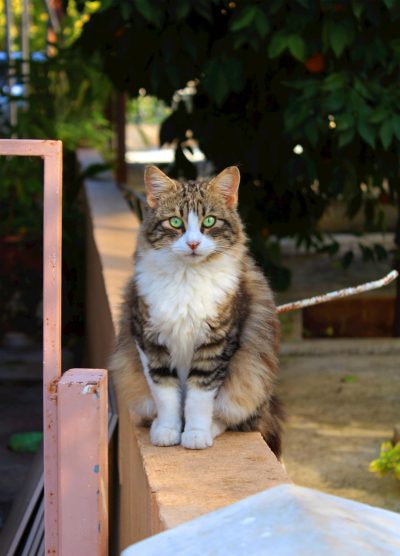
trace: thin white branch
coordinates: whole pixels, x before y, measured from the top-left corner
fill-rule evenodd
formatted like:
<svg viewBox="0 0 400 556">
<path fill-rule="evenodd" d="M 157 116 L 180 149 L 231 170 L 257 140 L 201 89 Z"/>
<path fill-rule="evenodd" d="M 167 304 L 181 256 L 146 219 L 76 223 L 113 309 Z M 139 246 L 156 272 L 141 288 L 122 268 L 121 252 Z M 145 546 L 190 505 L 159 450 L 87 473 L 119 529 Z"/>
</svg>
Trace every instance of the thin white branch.
<svg viewBox="0 0 400 556">
<path fill-rule="evenodd" d="M 277 309 L 278 314 L 294 310 L 302 309 L 302 308 L 327 302 L 365 292 L 371 290 L 380 288 L 387 285 L 397 278 L 399 274 L 396 270 L 393 270 L 383 278 L 375 281 L 368 282 L 364 284 L 335 291 L 298 301 L 293 302 L 278 306 Z"/>
</svg>

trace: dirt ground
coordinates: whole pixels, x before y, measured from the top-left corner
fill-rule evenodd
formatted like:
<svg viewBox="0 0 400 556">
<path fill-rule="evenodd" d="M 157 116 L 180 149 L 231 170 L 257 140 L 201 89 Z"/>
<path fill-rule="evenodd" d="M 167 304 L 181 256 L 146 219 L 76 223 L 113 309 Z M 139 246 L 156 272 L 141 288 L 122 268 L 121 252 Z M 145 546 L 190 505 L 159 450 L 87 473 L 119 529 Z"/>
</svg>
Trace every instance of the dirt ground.
<svg viewBox="0 0 400 556">
<path fill-rule="evenodd" d="M 400 482 L 390 477 L 379 478 L 368 470 L 369 463 L 378 456 L 381 442 L 392 438 L 394 426 L 400 424 L 400 353 L 385 354 L 373 353 L 362 355 L 355 353 L 334 353 L 299 355 L 286 355 L 281 356 L 280 393 L 285 405 L 288 419 L 284 435 L 283 458 L 288 474 L 294 483 L 335 495 L 395 511 L 400 512 Z"/>
</svg>

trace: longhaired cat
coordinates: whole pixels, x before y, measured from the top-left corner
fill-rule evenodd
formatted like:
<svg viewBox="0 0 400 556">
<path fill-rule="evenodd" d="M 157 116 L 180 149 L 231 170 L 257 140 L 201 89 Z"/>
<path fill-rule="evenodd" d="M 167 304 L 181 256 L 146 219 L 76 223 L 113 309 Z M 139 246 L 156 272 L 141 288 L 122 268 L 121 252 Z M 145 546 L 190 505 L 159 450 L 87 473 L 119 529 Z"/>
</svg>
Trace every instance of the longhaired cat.
<svg viewBox="0 0 400 556">
<path fill-rule="evenodd" d="M 182 444 L 185 448 L 202 449 L 212 446 L 214 437 L 228 429 L 246 431 L 258 430 L 276 455 L 280 456 L 280 433 L 282 412 L 275 394 L 275 380 L 279 342 L 279 326 L 273 296 L 266 280 L 249 255 L 242 224 L 237 211 L 238 190 L 240 175 L 237 167 L 229 167 L 212 180 L 180 182 L 171 179 L 155 166 L 149 166 L 145 172 L 147 203 L 135 253 L 135 272 L 128 284 L 123 302 L 119 336 L 110 367 L 121 379 L 124 375 L 133 407 L 137 414 L 147 420 L 152 420 L 150 435 L 152 443 L 159 446 Z"/>
</svg>

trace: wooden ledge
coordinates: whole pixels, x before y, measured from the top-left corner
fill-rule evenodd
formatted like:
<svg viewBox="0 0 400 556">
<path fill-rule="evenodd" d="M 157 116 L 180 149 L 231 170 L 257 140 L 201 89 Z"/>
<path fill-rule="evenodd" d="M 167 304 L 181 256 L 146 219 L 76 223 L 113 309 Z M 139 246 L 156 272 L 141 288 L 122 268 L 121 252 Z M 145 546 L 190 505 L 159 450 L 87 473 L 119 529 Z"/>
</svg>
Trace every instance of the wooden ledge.
<svg viewBox="0 0 400 556">
<path fill-rule="evenodd" d="M 150 444 L 148 430 L 139 426 L 125 401 L 123 387 L 116 383 L 119 419 L 120 524 L 119 540 L 121 549 L 137 541 L 243 499 L 273 486 L 288 482 L 285 472 L 258 433 L 227 433 L 216 439 L 214 446 L 206 450 L 196 451 L 186 450 L 181 447 L 159 448 Z M 88 179 L 85 184 L 89 228 L 87 254 L 88 267 L 87 272 L 88 280 L 87 315 L 88 365 L 107 368 L 107 358 L 114 340 L 123 288 L 132 271 L 132 255 L 139 223 L 126 204 L 111 177 L 103 175 L 100 180 Z M 93 160 L 93 153 L 82 153 L 81 161 L 84 166 L 88 156 Z"/>
</svg>

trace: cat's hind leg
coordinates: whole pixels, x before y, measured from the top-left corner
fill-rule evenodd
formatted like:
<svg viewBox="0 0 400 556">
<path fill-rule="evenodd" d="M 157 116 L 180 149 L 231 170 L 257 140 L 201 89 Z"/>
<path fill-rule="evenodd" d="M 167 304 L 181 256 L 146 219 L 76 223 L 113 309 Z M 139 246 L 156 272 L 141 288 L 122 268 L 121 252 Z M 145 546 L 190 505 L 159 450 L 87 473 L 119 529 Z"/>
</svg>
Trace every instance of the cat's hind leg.
<svg viewBox="0 0 400 556">
<path fill-rule="evenodd" d="M 128 346 L 120 347 L 112 355 L 109 361 L 108 367 L 111 373 L 118 392 L 119 396 L 123 398 L 125 404 L 134 411 L 136 415 L 147 421 L 152 420 L 156 417 L 156 406 L 146 379 L 140 367 L 140 363 L 133 345 Z"/>
<path fill-rule="evenodd" d="M 224 422 L 219 419 L 215 418 L 213 418 L 211 429 L 211 433 L 213 438 L 214 438 L 222 434 L 227 430 L 227 426 Z"/>
</svg>

